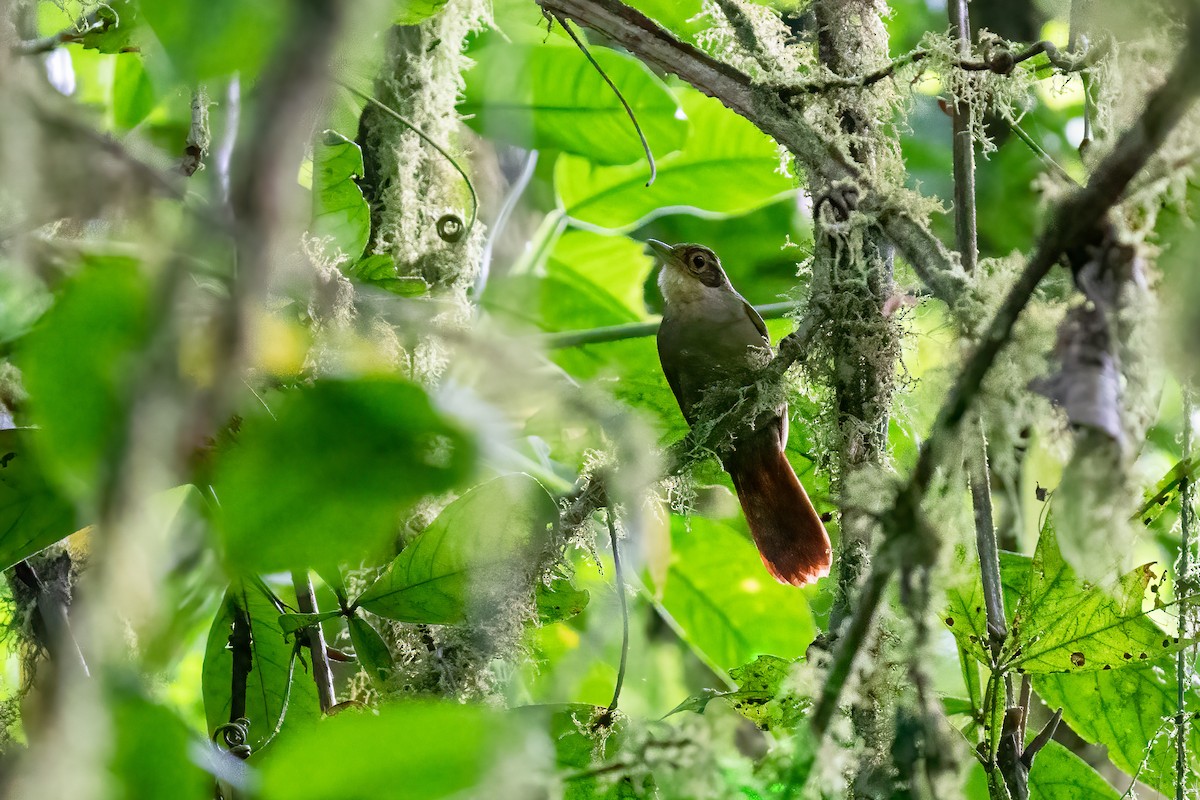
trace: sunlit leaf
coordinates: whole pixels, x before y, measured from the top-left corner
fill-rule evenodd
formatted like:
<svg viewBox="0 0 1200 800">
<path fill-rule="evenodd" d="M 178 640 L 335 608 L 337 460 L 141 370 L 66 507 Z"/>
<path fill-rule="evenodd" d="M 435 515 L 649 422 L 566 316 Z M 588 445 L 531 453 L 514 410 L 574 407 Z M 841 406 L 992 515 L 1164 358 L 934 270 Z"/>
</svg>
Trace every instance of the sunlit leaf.
<svg viewBox="0 0 1200 800">
<path fill-rule="evenodd" d="M 1063 717 L 1073 731 L 1086 740 L 1106 747 L 1108 756 L 1116 766 L 1167 795 L 1173 794 L 1175 781 L 1176 747 L 1174 716 L 1178 711 L 1178 689 L 1174 658 L 1166 657 L 1148 663 L 1142 662 L 1124 669 L 1094 671 L 1081 674 L 1054 674 L 1034 676 L 1034 687 L 1049 707 L 1063 707 Z M 1189 725 L 1187 756 L 1191 771 L 1200 770 L 1200 727 Z M 1185 691 L 1186 708 L 1200 708 L 1200 693 L 1194 684 Z"/>
<path fill-rule="evenodd" d="M 479 705 L 414 701 L 382 706 L 375 712 L 347 711 L 281 736 L 261 762 L 261 797 L 265 800 L 324 800 L 335 797 L 345 800 L 376 800 L 387 796 L 431 800 L 462 792 L 475 785 L 493 763 L 508 733 L 502 716 Z"/>
<path fill-rule="evenodd" d="M 24 341 L 19 357 L 34 419 L 40 429 L 36 444 L 48 474 L 63 482 L 65 488 L 76 497 L 87 498 L 95 491 L 95 479 L 120 434 L 134 359 L 148 334 L 149 290 L 136 260 L 118 257 L 92 257 L 61 291 L 60 295 Z"/>
<path fill-rule="evenodd" d="M 534 555 L 544 544 L 548 527 L 558 519 L 558 508 L 553 498 L 530 475 L 512 474 L 476 487 L 446 507 L 432 524 L 401 552 L 383 575 L 356 600 L 354 604 L 386 618 L 409 622 L 444 624 L 460 622 L 473 615 L 488 614 L 488 605 L 508 592 L 496 591 L 525 584 L 532 593 L 529 570 Z"/>
<path fill-rule="evenodd" d="M 237 443 L 219 456 L 215 471 L 214 489 L 221 506 L 220 520 L 228 565 L 244 572 L 265 572 L 296 567 L 319 567 L 382 555 L 390 543 L 401 511 L 425 494 L 447 490 L 463 478 L 473 462 L 473 446 L 466 436 L 436 412 L 421 387 L 389 377 L 355 380 L 327 380 L 285 394 L 276 407 L 244 421 Z"/>
<path fill-rule="evenodd" d="M 317 238 L 330 238 L 329 252 L 339 251 L 354 262 L 361 256 L 370 238 L 371 223 L 369 206 L 355 179 L 362 177 L 364 172 L 362 151 L 358 144 L 333 131 L 326 131 L 320 144 L 314 149 L 312 194 L 313 210 L 312 234 Z"/>
<path fill-rule="evenodd" d="M 539 622 L 548 624 L 568 619 L 581 613 L 587 606 L 590 600 L 590 593 L 585 589 L 575 589 L 569 580 L 557 579 L 548 587 L 538 583 L 535 597 Z"/>
<path fill-rule="evenodd" d="M 749 663 L 730 670 L 729 676 L 739 688 L 729 691 L 706 689 L 684 701 L 668 714 L 686 711 L 703 714 L 710 702 L 717 699 L 727 703 L 762 730 L 784 731 L 793 729 L 802 718 L 809 702 L 790 693 L 783 686 L 795 663 L 775 656 L 763 655 Z"/>
<path fill-rule="evenodd" d="M 280 610 L 254 581 L 238 580 L 230 586 L 209 632 L 203 665 L 202 689 L 209 734 L 231 720 L 233 692 L 234 656 L 230 641 L 236 615 L 244 615 L 250 627 L 249 670 L 245 686 L 245 706 L 242 713 L 250 721 L 248 743 L 255 752 L 271 739 L 285 714 L 289 725 L 315 717 L 319 712 L 315 684 L 300 666 L 289 681 L 293 648 L 279 624 Z"/>
<path fill-rule="evenodd" d="M 239 0 L 180 0 L 173 2 L 144 1 L 139 4 L 140 12 L 180 78 L 189 83 L 240 72 L 245 80 L 253 78 L 268 58 L 279 36 L 287 27 L 291 6 L 281 0 L 260 0 L 250 3 Z"/>
<path fill-rule="evenodd" d="M 1118 794 L 1096 770 L 1064 746 L 1055 741 L 1051 741 L 1037 754 L 1029 775 L 1030 800 L 1117 800 Z"/>
<path fill-rule="evenodd" d="M 441 11 L 449 0 L 395 0 L 395 8 L 392 22 L 397 25 L 415 25 L 433 16 Z"/>
<path fill-rule="evenodd" d="M 112 111 L 114 124 L 118 130 L 128 130 L 136 126 L 146 118 L 158 103 L 158 97 L 150 78 L 143 66 L 140 55 L 135 54 L 128 54 L 117 57 L 113 80 Z"/>
<path fill-rule="evenodd" d="M 780 585 L 767 573 L 752 542 L 724 524 L 700 517 L 683 518 L 672 516 L 672 561 L 662 593 L 662 603 L 681 629 L 685 640 L 716 667 L 728 670 L 767 654 L 790 660 L 802 656 L 816 633 L 805 594 L 793 587 Z"/>
<path fill-rule="evenodd" d="M 621 102 L 586 58 L 575 47 L 495 43 L 471 53 L 476 66 L 467 73 L 465 95 L 458 108 L 472 128 L 483 135 L 529 149 L 560 149 L 599 164 L 628 164 L 641 160 L 643 173 L 648 169 L 641 144 Z M 677 101 L 662 81 L 637 59 L 605 48 L 594 48 L 592 53 L 610 79 L 614 81 L 633 110 L 653 153 L 660 158 L 680 148 L 684 143 L 688 127 Z"/>
<path fill-rule="evenodd" d="M 774 142 L 745 119 L 728 110 L 720 102 L 690 90 L 682 93 L 682 106 L 690 122 L 690 132 L 682 149 L 658 160 L 658 176 L 653 186 L 646 188 L 648 174 L 645 165 L 598 166 L 579 156 L 561 155 L 555 167 L 555 185 L 562 207 L 571 218 L 602 228 L 625 231 L 664 213 L 692 209 L 725 214 L 740 214 L 756 209 L 795 189 L 795 180 L 779 173 L 780 155 Z"/>
</svg>

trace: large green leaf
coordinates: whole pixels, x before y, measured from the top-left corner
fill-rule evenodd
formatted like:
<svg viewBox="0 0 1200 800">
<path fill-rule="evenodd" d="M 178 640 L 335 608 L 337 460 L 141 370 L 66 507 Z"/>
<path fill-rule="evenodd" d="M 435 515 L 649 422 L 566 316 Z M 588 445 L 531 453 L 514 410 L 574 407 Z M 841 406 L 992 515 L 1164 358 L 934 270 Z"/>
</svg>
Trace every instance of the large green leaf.
<svg viewBox="0 0 1200 800">
<path fill-rule="evenodd" d="M 146 118 L 158 103 L 158 97 L 150 78 L 143 66 L 140 55 L 131 53 L 118 56 L 114 70 L 111 108 L 115 127 L 121 131 L 126 131 L 136 126 Z"/>
<path fill-rule="evenodd" d="M 1050 707 L 1063 707 L 1063 717 L 1075 732 L 1088 741 L 1106 746 L 1109 757 L 1116 766 L 1167 795 L 1172 795 L 1175 781 L 1175 729 L 1173 717 L 1178 711 L 1174 659 L 1168 657 L 1118 670 L 1094 671 L 1082 674 L 1055 674 L 1035 676 L 1033 686 Z M 1193 724 L 1189 726 L 1188 757 L 1191 771 L 1200 770 L 1200 728 Z M 1185 696 L 1186 708 L 1200 708 L 1200 692 L 1193 684 L 1188 686 Z"/>
<path fill-rule="evenodd" d="M 751 540 L 724 524 L 700 517 L 671 517 L 672 560 L 662 592 L 662 604 L 681 629 L 685 640 L 718 668 L 729 670 L 766 653 L 790 660 L 802 656 L 816 633 L 805 593 L 793 587 L 779 584 L 767 573 Z"/>
<path fill-rule="evenodd" d="M 248 743 L 255 752 L 271 739 L 285 715 L 289 725 L 317 716 L 319 712 L 315 684 L 299 665 L 289 683 L 293 648 L 279 624 L 280 610 L 255 581 L 237 580 L 230 586 L 209 632 L 202 670 L 202 691 L 209 734 L 231 720 L 233 657 L 230 641 L 236 615 L 243 614 L 249 620 L 251 667 L 246 683 L 245 716 L 250 721 Z"/>
<path fill-rule="evenodd" d="M 486 609 L 486 605 L 500 598 L 511 601 L 511 589 L 533 592 L 528 568 L 546 538 L 548 527 L 558 519 L 558 508 L 553 498 L 530 475 L 516 474 L 500 477 L 473 489 L 446 507 L 432 524 L 404 549 L 382 576 L 355 601 L 355 605 L 390 619 L 416 623 L 455 624 Z"/>
<path fill-rule="evenodd" d="M 435 411 L 421 387 L 390 377 L 355 380 L 327 380 L 286 394 L 270 416 L 266 411 L 244 421 L 237 444 L 221 455 L 215 469 L 214 491 L 221 505 L 220 519 L 228 566 L 245 573 L 307 567 L 321 568 L 344 560 L 357 563 L 366 558 L 385 556 L 401 512 L 423 495 L 448 490 L 464 477 L 474 461 L 472 441 Z"/>
<path fill-rule="evenodd" d="M 1118 794 L 1093 768 L 1064 746 L 1051 740 L 1036 756 L 1029 777 L 1030 800 L 1117 800 Z"/>
<path fill-rule="evenodd" d="M 369 240 L 371 224 L 369 205 L 355 179 L 362 177 L 364 172 L 363 156 L 359 145 L 334 131 L 326 131 L 319 146 L 314 150 L 312 195 L 313 211 L 312 234 L 317 237 L 331 239 L 330 251 L 339 251 L 350 258 L 350 263 L 356 262 L 363 253 Z"/>
<path fill-rule="evenodd" d="M 1003 562 L 1002 583 L 1020 591 L 1009 620 L 1009 635 L 1000 654 L 1000 661 L 1016 671 L 1038 674 L 1108 670 L 1151 660 L 1176 651 L 1187 644 L 1167 635 L 1143 612 L 1143 601 L 1151 576 L 1148 567 L 1138 567 L 1109 586 L 1082 582 L 1061 555 L 1051 522 L 1048 518 L 1039 539 L 1037 550 L 1031 564 L 1019 556 L 1007 555 Z M 950 607 L 944 620 L 966 649 L 984 664 L 991 661 L 984 651 L 986 634 L 982 587 L 977 580 L 949 592 Z M 1006 591 L 1006 608 L 1013 608 L 1013 595 Z"/>
<path fill-rule="evenodd" d="M 173 800 L 205 800 L 212 797 L 212 779 L 193 762 L 193 750 L 198 744 L 196 736 L 182 720 L 168 709 L 149 700 L 133 690 L 123 687 L 116 690 L 110 701 L 113 735 L 108 742 L 112 748 L 110 771 L 115 784 L 112 796 L 130 800 L 158 800 L 169 797 Z"/>
<path fill-rule="evenodd" d="M 574 219 L 606 229 L 627 230 L 664 213 L 689 209 L 726 214 L 741 214 L 763 206 L 779 196 L 795 189 L 795 180 L 779 173 L 781 159 L 775 143 L 751 124 L 716 101 L 690 89 L 682 93 L 682 106 L 692 126 L 682 149 L 658 160 L 658 178 L 648 189 L 646 165 L 599 166 L 581 157 L 563 154 L 555 165 L 555 185 L 562 208 Z"/>
<path fill-rule="evenodd" d="M 154 34 L 178 76 L 188 84 L 240 71 L 244 80 L 252 79 L 267 60 L 281 32 L 286 30 L 290 12 L 290 5 L 282 0 L 260 0 L 253 2 L 238 0 L 178 0 L 171 2 L 156 0 L 140 0 L 141 15 Z"/>
<path fill-rule="evenodd" d="M 502 716 L 479 705 L 414 701 L 380 707 L 376 712 L 347 711 L 283 735 L 262 760 L 260 796 L 264 800 L 378 800 L 382 798 L 407 798 L 431 800 L 465 791 L 477 784 L 494 762 L 509 732 Z"/>
<path fill-rule="evenodd" d="M 394 667 L 393 659 L 386 643 L 370 622 L 358 616 L 351 616 L 348 620 L 348 630 L 358 662 L 374 683 L 382 688 Z"/>
<path fill-rule="evenodd" d="M 64 287 L 61 294 L 24 341 L 18 355 L 34 420 L 40 429 L 36 444 L 48 474 L 61 481 L 71 494 L 84 499 L 94 490 L 97 472 L 110 454 L 120 432 L 134 359 L 148 334 L 149 290 L 136 260 L 116 257 L 91 257 Z"/>
<path fill-rule="evenodd" d="M 467 73 L 464 99 L 458 107 L 470 126 L 482 135 L 529 149 L 558 149 L 581 156 L 596 164 L 627 164 L 640 161 L 643 174 L 648 171 L 642 146 L 620 100 L 586 58 L 574 47 L 496 43 L 472 52 L 476 67 Z M 594 48 L 594 57 L 630 105 L 655 156 L 662 157 L 682 147 L 689 129 L 677 102 L 664 83 L 637 59 L 605 48 Z"/>
<path fill-rule="evenodd" d="M 0 429 L 0 570 L 4 570 L 75 531 L 75 509 L 43 475 L 25 440 L 33 432 L 26 430 Z"/>
</svg>

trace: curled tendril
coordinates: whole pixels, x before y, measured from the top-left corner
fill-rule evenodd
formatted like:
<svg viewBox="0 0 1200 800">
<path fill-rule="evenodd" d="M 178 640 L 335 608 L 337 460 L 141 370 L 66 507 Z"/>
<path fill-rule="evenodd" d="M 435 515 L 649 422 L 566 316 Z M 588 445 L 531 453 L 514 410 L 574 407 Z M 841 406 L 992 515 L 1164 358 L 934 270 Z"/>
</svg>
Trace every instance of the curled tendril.
<svg viewBox="0 0 1200 800">
<path fill-rule="evenodd" d="M 436 225 L 438 236 L 444 241 L 451 243 L 455 243 L 461 240 L 465 236 L 466 229 L 461 218 L 454 214 L 445 214 L 438 219 Z"/>
<path fill-rule="evenodd" d="M 247 718 L 241 717 L 231 722 L 219 726 L 213 731 L 212 738 L 215 742 L 219 735 L 232 755 L 244 760 L 252 754 L 252 748 L 246 744 L 250 722 Z"/>
</svg>

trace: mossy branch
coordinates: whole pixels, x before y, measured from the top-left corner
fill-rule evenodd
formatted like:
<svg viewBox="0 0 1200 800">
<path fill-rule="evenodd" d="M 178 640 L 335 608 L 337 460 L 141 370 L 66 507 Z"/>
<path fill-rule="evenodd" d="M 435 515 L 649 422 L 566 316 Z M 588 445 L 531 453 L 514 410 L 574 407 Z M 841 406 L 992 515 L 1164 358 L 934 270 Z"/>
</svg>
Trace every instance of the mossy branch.
<svg viewBox="0 0 1200 800">
<path fill-rule="evenodd" d="M 1200 12 L 1193 11 L 1189 21 L 1187 40 L 1169 76 L 1151 96 L 1143 112 L 1097 168 L 1086 186 L 1070 195 L 1057 206 L 1032 258 L 992 319 L 944 403 L 907 484 L 901 489 L 891 513 L 887 517 L 888 540 L 884 544 L 885 552 L 897 538 L 902 538 L 919 523 L 918 508 L 952 439 L 1000 350 L 1008 342 L 1017 320 L 1040 283 L 1065 253 L 1080 247 L 1095 237 L 1098 226 L 1111 208 L 1119 202 L 1126 188 L 1191 106 L 1200 92 Z M 832 671 L 849 668 L 864 641 L 864 637 L 845 636 L 841 640 Z M 814 719 L 828 718 L 840 700 L 841 686 L 828 682 L 815 708 Z M 878 596 L 864 595 L 852 620 L 852 629 L 866 631 L 878 605 Z M 898 564 L 893 558 L 877 558 L 869 583 L 885 583 Z"/>
</svg>

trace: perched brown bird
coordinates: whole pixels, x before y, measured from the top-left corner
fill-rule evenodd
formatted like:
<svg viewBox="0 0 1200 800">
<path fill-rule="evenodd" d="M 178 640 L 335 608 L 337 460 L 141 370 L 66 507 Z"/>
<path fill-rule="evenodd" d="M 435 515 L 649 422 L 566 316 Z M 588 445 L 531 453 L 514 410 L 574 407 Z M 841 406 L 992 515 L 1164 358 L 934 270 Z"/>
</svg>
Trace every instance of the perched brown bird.
<svg viewBox="0 0 1200 800">
<path fill-rule="evenodd" d="M 771 351 L 765 323 L 747 301 L 732 287 L 714 251 L 697 244 L 670 245 L 650 239 L 647 243 L 664 263 L 658 281 L 664 300 L 664 314 L 657 341 L 661 365 L 686 421 L 694 426 L 697 407 L 707 390 L 719 383 L 748 383 Z M 741 434 L 722 464 L 732 479 L 751 532 L 767 570 L 779 581 L 802 587 L 829 573 L 831 562 L 831 544 L 823 524 L 785 455 L 788 426 L 787 408 L 784 404 L 768 422 Z"/>
</svg>

